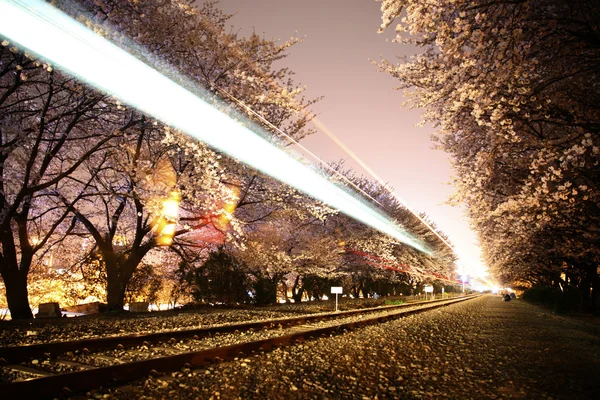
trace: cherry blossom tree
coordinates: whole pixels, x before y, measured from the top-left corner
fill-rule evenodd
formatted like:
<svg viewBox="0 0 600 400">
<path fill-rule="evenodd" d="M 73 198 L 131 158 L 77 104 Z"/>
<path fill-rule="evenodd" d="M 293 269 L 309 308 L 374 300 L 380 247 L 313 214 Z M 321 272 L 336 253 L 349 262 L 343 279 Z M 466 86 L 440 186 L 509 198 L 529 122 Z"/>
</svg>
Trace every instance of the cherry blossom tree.
<svg viewBox="0 0 600 400">
<path fill-rule="evenodd" d="M 102 230 L 79 209 L 76 215 L 94 238 L 97 250 L 102 251 L 107 270 L 107 292 L 109 307 L 120 309 L 128 281 L 145 254 L 155 246 L 166 245 L 189 262 L 215 243 L 206 243 L 201 236 L 208 234 L 205 227 L 227 240 L 232 225 L 234 236 L 242 233 L 231 211 L 253 203 L 244 203 L 255 182 L 261 180 L 253 170 L 240 166 L 233 160 L 225 158 L 167 128 L 160 147 L 155 144 L 162 139 L 151 132 L 156 123 L 147 120 L 130 129 L 132 143 L 122 147 L 134 149 L 124 166 L 111 160 L 110 167 L 101 167 L 105 172 L 117 165 L 117 170 L 110 172 L 101 186 L 110 190 L 95 190 L 91 196 L 103 196 L 103 203 L 108 204 Z M 272 62 L 282 57 L 294 40 L 278 45 L 254 35 L 246 39 L 225 32 L 224 24 L 228 17 L 208 3 L 199 10 L 184 3 L 157 0 L 153 2 L 108 2 L 83 3 L 94 12 L 87 22 L 98 30 L 118 29 L 120 36 L 116 39 L 119 44 L 138 53 L 160 69 L 187 84 L 196 84 L 226 94 L 235 109 L 240 101 L 251 106 L 270 121 L 286 127 L 298 139 L 309 131 L 304 128 L 308 117 L 302 100 L 298 100 L 299 90 L 293 89 L 288 70 L 271 70 Z M 101 239 L 102 231 L 111 233 L 106 238 L 126 237 L 122 250 L 117 252 L 107 239 Z M 163 209 L 167 196 L 180 207 L 176 215 L 166 216 Z M 167 243 L 161 243 L 162 231 L 167 227 L 172 231 Z M 132 233 L 116 231 L 117 220 Z M 121 37 L 133 38 L 144 50 L 139 49 Z M 158 175 L 167 175 L 167 180 L 162 182 Z M 251 182 L 245 186 L 235 182 Z M 130 207 L 129 218 L 124 218 Z M 162 25 L 169 29 L 156 29 Z"/>
<path fill-rule="evenodd" d="M 3 169 L 3 234 L 2 273 L 14 318 L 29 318 L 26 279 L 32 254 L 47 245 L 52 234 L 80 238 L 86 253 L 99 255 L 100 267 L 106 270 L 108 303 L 112 308 L 121 309 L 127 284 L 145 255 L 158 246 L 167 246 L 182 256 L 193 254 L 192 248 L 202 251 L 203 246 L 192 233 L 208 225 L 226 232 L 226 225 L 235 223 L 225 208 L 236 195 L 227 182 L 240 179 L 224 179 L 219 155 L 127 107 L 53 71 L 51 66 L 32 60 L 3 40 L 2 45 L 2 88 L 0 105 L 3 109 L 2 133 L 3 165 L 21 163 L 19 168 Z M 145 2 L 84 1 L 74 3 L 58 1 L 56 5 L 93 29 L 183 84 L 194 84 L 233 96 L 232 104 L 238 97 L 298 138 L 308 133 L 306 104 L 290 79 L 291 72 L 286 69 L 274 70 L 272 65 L 296 39 L 278 45 L 254 35 L 247 40 L 226 32 L 223 24 L 229 18 L 208 2 L 199 10 L 186 2 L 159 0 Z M 34 217 L 43 222 L 34 224 L 37 230 L 45 227 L 44 235 L 30 236 L 27 223 L 33 209 Z M 41 145 L 49 149 L 45 154 L 37 150 Z M 18 181 L 26 183 L 19 190 Z M 52 175 L 45 180 L 44 173 Z"/>
<path fill-rule="evenodd" d="M 339 250 L 335 239 L 327 235 L 327 230 L 323 217 L 317 218 L 311 213 L 309 208 L 303 208 L 302 204 L 319 203 L 305 196 L 296 204 L 295 208 L 282 208 L 272 212 L 268 218 L 252 225 L 252 229 L 245 234 L 244 246 L 231 249 L 237 258 L 246 266 L 248 273 L 252 276 L 256 302 L 260 304 L 267 304 L 276 302 L 278 288 L 283 287 L 283 297 L 287 298 L 288 287 L 286 278 L 295 280 L 293 290 L 296 300 L 301 299 L 302 295 L 302 290 L 299 286 L 302 277 L 308 275 L 317 275 L 322 276 L 330 274 L 340 265 Z"/>
<path fill-rule="evenodd" d="M 53 70 L 52 66 L 46 64 L 12 46 L 8 40 L 2 40 L 0 51 L 0 132 L 1 136 L 0 175 L 0 227 L 2 246 L 0 257 L 0 273 L 4 282 L 8 305 L 13 319 L 33 318 L 28 302 L 27 281 L 29 272 L 36 253 L 42 251 L 56 232 L 60 231 L 69 213 L 68 209 L 81 199 L 76 197 L 68 204 L 61 204 L 58 194 L 64 188 L 65 178 L 81 169 L 89 159 L 111 145 L 113 139 L 121 135 L 119 130 L 104 131 L 107 116 L 106 96 L 83 86 L 72 78 Z"/>
<path fill-rule="evenodd" d="M 219 173 L 216 155 L 204 147 L 195 143 L 189 143 L 195 153 L 186 147 L 186 163 L 181 162 L 181 147 L 174 148 L 160 144 L 163 134 L 159 128 L 141 116 L 137 125 L 126 132 L 123 139 L 115 149 L 102 155 L 102 159 L 86 165 L 85 173 L 95 179 L 82 187 L 79 183 L 83 181 L 80 176 L 74 176 L 72 185 L 80 188 L 70 191 L 83 199 L 71 209 L 74 218 L 69 234 L 87 237 L 92 244 L 89 251 L 99 255 L 100 265 L 106 272 L 107 301 L 109 309 L 122 309 L 127 286 L 142 261 L 151 250 L 163 246 L 171 246 L 176 238 L 207 225 L 219 204 L 212 200 L 219 195 Z M 65 194 L 65 203 L 73 201 Z M 185 237 L 178 244 L 183 245 Z"/>
<path fill-rule="evenodd" d="M 593 2 L 560 0 L 544 1 L 455 1 L 383 0 L 381 30 L 396 22 L 397 42 L 414 44 L 423 51 L 398 65 L 383 61 L 379 66 L 399 79 L 413 106 L 425 108 L 425 120 L 433 122 L 439 129 L 436 135 L 439 147 L 452 154 L 456 173 L 456 201 L 466 201 L 474 225 L 479 233 L 486 259 L 491 270 L 506 281 L 527 279 L 534 282 L 557 273 L 566 263 L 582 273 L 582 294 L 590 284 L 597 299 L 600 283 L 597 272 L 599 235 L 598 163 L 600 154 L 598 127 L 600 112 L 598 105 L 598 5 Z"/>
<path fill-rule="evenodd" d="M 448 243 L 448 238 L 436 228 L 434 223 L 428 220 L 427 215 L 415 215 L 397 200 L 392 194 L 392 189 L 366 178 L 358 176 L 350 170 L 344 170 L 343 163 L 334 165 L 334 169 L 344 176 L 347 180 L 339 179 L 365 201 L 385 215 L 401 229 L 428 248 L 428 253 L 413 248 L 391 237 L 370 228 L 344 215 L 332 216 L 327 222 L 336 234 L 342 250 L 345 253 L 340 271 L 349 277 L 348 281 L 354 296 L 362 294 L 366 297 L 373 294 L 376 286 L 381 287 L 383 282 L 394 282 L 402 284 L 421 282 L 427 279 L 433 280 L 448 279 L 454 274 L 456 257 L 453 251 L 440 237 Z M 429 228 L 422 222 L 428 222 Z"/>
</svg>

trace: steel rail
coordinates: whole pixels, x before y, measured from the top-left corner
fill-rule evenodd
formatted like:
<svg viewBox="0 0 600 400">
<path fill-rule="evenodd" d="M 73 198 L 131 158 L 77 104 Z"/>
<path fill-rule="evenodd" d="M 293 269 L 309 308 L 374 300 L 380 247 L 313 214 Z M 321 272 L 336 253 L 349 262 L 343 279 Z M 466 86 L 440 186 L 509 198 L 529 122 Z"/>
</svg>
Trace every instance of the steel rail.
<svg viewBox="0 0 600 400">
<path fill-rule="evenodd" d="M 227 333 L 252 329 L 262 329 L 281 324 L 283 326 L 299 325 L 305 323 L 328 319 L 332 319 L 359 314 L 376 312 L 389 309 L 410 307 L 422 304 L 433 304 L 446 300 L 430 300 L 428 301 L 416 302 L 343 311 L 274 319 L 260 321 L 220 325 L 207 327 L 175 330 L 143 334 L 135 334 L 57 342 L 53 342 L 22 346 L 4 347 L 0 348 L 0 365 L 19 363 L 31 358 L 46 357 L 54 357 L 72 351 L 86 349 L 90 351 L 95 351 L 113 348 L 119 345 L 126 346 L 142 345 L 146 342 L 150 344 L 175 339 L 194 337 L 201 338 L 213 335 L 217 333 Z"/>
<path fill-rule="evenodd" d="M 246 355 L 259 351 L 269 351 L 275 347 L 291 345 L 308 339 L 355 329 L 362 326 L 371 325 L 435 309 L 471 299 L 479 296 L 468 296 L 449 300 L 435 301 L 417 308 L 406 310 L 401 309 L 397 312 L 331 326 L 304 330 L 281 336 L 210 349 L 185 353 L 116 365 L 50 376 L 0 385 L 0 391 L 5 399 L 40 398 L 53 398 L 76 393 L 104 386 L 121 384 L 143 378 L 156 373 L 165 373 L 179 370 L 184 367 L 196 367 L 206 365 L 218 361 L 230 361 L 242 353 Z M 381 307 L 379 311 L 386 311 Z"/>
</svg>

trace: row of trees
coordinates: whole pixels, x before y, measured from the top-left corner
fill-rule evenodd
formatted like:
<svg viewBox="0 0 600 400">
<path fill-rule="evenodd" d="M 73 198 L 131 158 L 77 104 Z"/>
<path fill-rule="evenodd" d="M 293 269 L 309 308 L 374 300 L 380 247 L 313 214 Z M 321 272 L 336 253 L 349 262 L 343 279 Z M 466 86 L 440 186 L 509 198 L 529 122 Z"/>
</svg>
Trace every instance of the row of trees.
<svg viewBox="0 0 600 400">
<path fill-rule="evenodd" d="M 272 304 L 281 299 L 288 301 L 300 302 L 304 300 L 322 300 L 326 295 L 329 299 L 331 286 L 343 287 L 345 294 L 355 297 L 394 296 L 422 294 L 426 283 L 432 283 L 436 293 L 440 293 L 443 287 L 447 293 L 459 290 L 459 286 L 452 282 L 429 279 L 420 279 L 407 274 L 400 274 L 394 271 L 378 270 L 363 265 L 345 272 L 343 267 L 332 273 L 324 273 L 320 270 L 295 269 L 278 282 L 266 280 L 251 267 L 243 263 L 227 252 L 226 248 L 220 248 L 209 256 L 208 260 L 201 266 L 189 267 L 182 265 L 178 273 L 178 287 L 184 291 L 194 303 L 233 304 L 249 303 L 261 305 Z M 345 262 L 341 258 L 339 263 Z"/>
<path fill-rule="evenodd" d="M 344 286 L 346 291 L 356 297 L 360 296 L 369 297 L 375 292 L 382 294 L 413 294 L 421 291 L 426 282 L 442 281 L 446 284 L 451 284 L 454 271 L 454 254 L 412 214 L 398 203 L 377 184 L 355 179 L 355 183 L 370 183 L 359 187 L 374 196 L 376 187 L 380 190 L 378 201 L 384 204 L 389 216 L 414 232 L 434 250 L 430 255 L 415 250 L 342 214 L 331 212 L 327 215 L 319 217 L 297 207 L 277 210 L 268 217 L 244 233 L 244 246 L 229 244 L 220 247 L 207 263 L 188 267 L 182 266 L 180 273 L 197 288 L 204 288 L 205 298 L 201 291 L 194 297 L 208 301 L 213 294 L 211 287 L 220 287 L 224 295 L 232 289 L 230 280 L 224 284 L 218 277 L 220 273 L 236 277 L 235 281 L 240 283 L 234 298 L 245 298 L 247 291 L 251 292 L 257 304 L 273 304 L 278 297 L 287 299 L 289 294 L 294 301 L 300 301 L 304 298 L 318 299 L 327 294 L 332 283 Z M 213 298 L 214 301 L 228 302 L 225 295 L 223 299 Z"/>
<path fill-rule="evenodd" d="M 61 280 L 73 299 L 95 294 L 106 299 L 109 309 L 121 310 L 129 298 L 154 296 L 169 278 L 188 280 L 210 275 L 213 262 L 241 267 L 239 279 L 252 279 L 256 297 L 272 302 L 278 286 L 289 281 L 299 299 L 317 277 L 347 274 L 375 279 L 380 274 L 409 282 L 451 275 L 454 258 L 449 250 L 411 214 L 374 183 L 350 175 L 350 179 L 384 205 L 385 211 L 431 247 L 432 255 L 421 254 L 353 221 L 316 201 L 190 139 L 167 126 L 74 79 L 0 38 L 0 233 L 1 237 L 0 270 L 12 319 L 32 318 L 28 289 L 44 292 L 44 281 L 57 291 L 56 282 Z M 75 3 L 58 0 L 55 5 L 176 80 L 235 97 L 296 140 L 312 132 L 307 127 L 310 104 L 290 78 L 291 71 L 272 67 L 298 39 L 278 44 L 254 35 L 243 39 L 225 29 L 227 17 L 210 2 L 198 9 L 180 0 L 116 1 L 81 0 Z M 381 256 L 384 262 L 345 260 L 346 249 L 356 249 Z M 184 285 L 172 284 L 170 290 L 171 299 L 185 294 Z M 413 270 L 408 265 L 422 266 Z"/>
<path fill-rule="evenodd" d="M 490 271 L 503 282 L 529 286 L 538 284 L 559 286 L 572 285 L 579 288 L 587 306 L 599 307 L 600 279 L 600 168 L 600 4 L 583 0 L 497 0 L 489 1 L 467 0 L 382 0 L 383 30 L 396 21 L 397 41 L 418 46 L 423 51 L 399 65 L 383 61 L 379 66 L 399 79 L 413 106 L 426 108 L 425 119 L 434 123 L 439 129 L 435 136 L 438 146 L 452 155 L 456 174 L 456 201 L 467 202 L 472 223 L 478 232 Z"/>
</svg>

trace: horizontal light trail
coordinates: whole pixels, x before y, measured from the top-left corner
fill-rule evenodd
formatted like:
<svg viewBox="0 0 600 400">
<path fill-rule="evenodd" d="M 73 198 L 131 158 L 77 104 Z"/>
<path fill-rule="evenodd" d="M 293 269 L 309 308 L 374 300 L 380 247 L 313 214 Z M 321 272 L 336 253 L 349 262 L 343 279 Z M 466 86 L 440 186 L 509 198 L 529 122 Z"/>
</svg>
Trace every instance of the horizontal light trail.
<svg viewBox="0 0 600 400">
<path fill-rule="evenodd" d="M 384 215 L 328 180 L 225 114 L 212 106 L 194 94 L 74 20 L 59 10 L 40 0 L 0 0 L 0 34 L 67 71 L 93 86 L 114 96 L 126 103 L 251 166 L 339 210 L 347 215 L 412 247 L 429 254 L 430 250 Z"/>
</svg>

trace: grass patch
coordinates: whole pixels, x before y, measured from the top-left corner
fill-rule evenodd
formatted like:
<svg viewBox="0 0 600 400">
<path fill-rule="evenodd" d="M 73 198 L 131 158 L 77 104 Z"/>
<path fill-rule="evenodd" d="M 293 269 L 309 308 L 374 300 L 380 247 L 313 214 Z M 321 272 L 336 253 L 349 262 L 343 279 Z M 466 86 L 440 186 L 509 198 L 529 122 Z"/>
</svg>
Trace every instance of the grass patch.
<svg viewBox="0 0 600 400">
<path fill-rule="evenodd" d="M 405 303 L 405 301 L 403 300 L 385 300 L 385 305 L 400 305 Z"/>
</svg>

